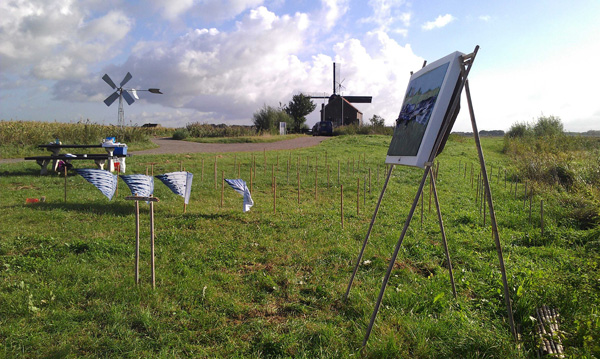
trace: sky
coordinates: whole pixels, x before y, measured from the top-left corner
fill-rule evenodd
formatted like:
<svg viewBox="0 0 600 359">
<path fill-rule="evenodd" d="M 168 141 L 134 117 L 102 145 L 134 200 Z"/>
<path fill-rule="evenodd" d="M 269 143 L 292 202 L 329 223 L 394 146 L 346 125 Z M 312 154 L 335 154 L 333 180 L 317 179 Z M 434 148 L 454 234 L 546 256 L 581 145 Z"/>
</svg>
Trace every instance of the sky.
<svg viewBox="0 0 600 359">
<path fill-rule="evenodd" d="M 390 126 L 398 116 L 411 72 L 419 70 L 425 61 L 432 62 L 455 51 L 470 53 L 480 46 L 469 76 L 473 107 L 479 130 L 508 130 L 513 123 L 533 122 L 540 116 L 559 116 L 568 131 L 600 130 L 600 103 L 597 99 L 597 84 L 600 80 L 600 20 L 600 0 L 552 1 L 410 0 L 144 0 L 2 0 L 0 7 L 0 120 L 51 121 L 66 122 L 89 121 L 102 124 L 117 124 L 118 102 L 108 107 L 102 101 L 114 91 L 100 78 L 107 73 L 117 85 L 128 71 L 134 76 L 124 87 L 140 89 L 160 88 L 164 95 L 138 92 L 140 99 L 130 106 L 124 104 L 125 124 L 157 123 L 169 127 L 182 127 L 189 123 L 252 124 L 252 115 L 265 105 L 276 107 L 287 104 L 295 94 L 328 95 L 332 93 L 333 61 L 341 65 L 342 95 L 373 96 L 372 104 L 356 104 L 366 120 L 377 114 Z M 453 131 L 472 131 L 464 95 L 461 110 Z M 311 126 L 319 117 L 317 110 L 307 118 Z M 315 100 L 318 110 L 323 100 Z"/>
</svg>

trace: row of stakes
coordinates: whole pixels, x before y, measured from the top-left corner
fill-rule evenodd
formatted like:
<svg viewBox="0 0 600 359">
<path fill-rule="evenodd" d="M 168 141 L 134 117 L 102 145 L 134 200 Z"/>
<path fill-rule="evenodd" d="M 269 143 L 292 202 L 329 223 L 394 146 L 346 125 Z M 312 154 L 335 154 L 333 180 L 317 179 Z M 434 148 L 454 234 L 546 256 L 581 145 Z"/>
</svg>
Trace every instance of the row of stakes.
<svg viewBox="0 0 600 359">
<path fill-rule="evenodd" d="M 470 179 L 471 189 L 476 189 L 475 201 L 478 205 L 479 210 L 479 214 L 482 218 L 483 226 L 486 226 L 487 197 L 484 192 L 484 184 L 481 169 L 476 178 L 473 165 L 471 162 L 470 171 Z M 511 197 L 514 192 L 514 199 L 518 201 L 519 193 L 519 178 L 515 176 L 515 180 L 509 180 L 507 169 L 497 168 L 495 175 L 493 165 L 490 165 L 489 175 L 490 185 L 496 180 L 496 185 L 499 185 L 503 178 L 504 184 L 504 190 L 508 190 Z M 527 181 L 523 185 L 523 208 L 528 209 L 528 224 L 532 226 L 533 217 L 532 217 L 534 193 Z M 544 200 L 540 198 L 539 211 L 540 216 L 539 223 L 541 236 L 544 236 Z M 467 163 L 462 164 L 459 160 L 458 171 L 458 176 L 462 175 L 465 180 L 467 179 L 468 167 Z"/>
</svg>

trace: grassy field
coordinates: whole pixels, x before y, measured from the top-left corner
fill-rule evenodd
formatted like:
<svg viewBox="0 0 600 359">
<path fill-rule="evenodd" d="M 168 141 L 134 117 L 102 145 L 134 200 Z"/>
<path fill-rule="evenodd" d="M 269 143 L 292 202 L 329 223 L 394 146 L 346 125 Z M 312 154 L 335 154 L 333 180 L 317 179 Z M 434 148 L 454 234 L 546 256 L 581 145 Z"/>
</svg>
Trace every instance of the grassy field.
<svg viewBox="0 0 600 359">
<path fill-rule="evenodd" d="M 161 199 L 155 206 L 157 289 L 150 286 L 148 205 L 141 203 L 141 286 L 134 285 L 134 208 L 125 185 L 120 181 L 118 195 L 111 202 L 81 177 L 69 172 L 66 204 L 64 200 L 64 178 L 57 175 L 39 176 L 39 166 L 28 162 L 0 166 L 0 357 L 101 357 L 344 358 L 361 356 L 360 348 L 383 277 L 423 171 L 404 167 L 395 168 L 348 302 L 342 299 L 383 183 L 384 160 L 390 137 L 381 136 L 338 136 L 313 148 L 290 151 L 247 153 L 133 156 L 127 160 L 128 173 L 145 173 L 153 161 L 155 175 L 184 168 L 194 174 L 192 197 L 184 215 L 183 200 L 156 180 L 155 195 Z M 477 191 L 477 158 L 472 138 L 452 137 L 439 159 L 438 188 L 458 295 L 453 299 L 436 213 L 427 189 L 402 246 L 365 354 L 369 358 L 536 358 L 535 309 L 544 304 L 559 310 L 563 344 L 569 357 L 599 357 L 600 321 L 599 228 L 582 229 L 565 220 L 559 190 L 539 190 L 532 199 L 532 222 L 521 182 L 515 191 L 517 165 L 502 153 L 502 138 L 483 138 L 515 316 L 520 338 L 517 344 L 511 336 L 503 297 L 500 272 L 488 217 L 485 227 Z M 226 187 L 221 207 L 221 175 L 249 180 L 250 164 L 256 162 L 256 177 L 252 184 L 255 207 L 242 214 L 242 197 Z M 340 222 L 340 185 L 344 190 L 344 227 Z M 276 214 L 273 207 L 272 173 L 277 181 Z M 544 235 L 540 227 L 540 201 L 544 199 Z M 25 204 L 25 199 L 47 197 L 44 203 Z M 301 181 L 299 205 L 297 184 L 298 173 Z M 360 190 L 357 212 L 357 178 Z M 215 184 L 214 163 L 218 168 Z"/>
<path fill-rule="evenodd" d="M 264 135 L 249 136 L 227 137 L 189 137 L 185 139 L 190 142 L 209 143 L 268 143 L 292 139 L 304 136 L 303 134 L 291 134 L 283 136 L 279 135 L 273 135 L 268 134 Z"/>
</svg>

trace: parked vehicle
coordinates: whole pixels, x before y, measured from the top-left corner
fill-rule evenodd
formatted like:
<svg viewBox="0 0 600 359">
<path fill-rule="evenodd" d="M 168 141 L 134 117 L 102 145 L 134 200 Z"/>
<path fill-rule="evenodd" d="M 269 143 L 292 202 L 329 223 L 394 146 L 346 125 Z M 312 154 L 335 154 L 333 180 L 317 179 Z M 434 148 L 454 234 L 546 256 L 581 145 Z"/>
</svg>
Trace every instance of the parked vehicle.
<svg viewBox="0 0 600 359">
<path fill-rule="evenodd" d="M 333 134 L 333 125 L 332 121 L 320 121 L 322 122 L 318 122 L 313 126 L 312 131 L 313 136 L 332 136 Z"/>
</svg>

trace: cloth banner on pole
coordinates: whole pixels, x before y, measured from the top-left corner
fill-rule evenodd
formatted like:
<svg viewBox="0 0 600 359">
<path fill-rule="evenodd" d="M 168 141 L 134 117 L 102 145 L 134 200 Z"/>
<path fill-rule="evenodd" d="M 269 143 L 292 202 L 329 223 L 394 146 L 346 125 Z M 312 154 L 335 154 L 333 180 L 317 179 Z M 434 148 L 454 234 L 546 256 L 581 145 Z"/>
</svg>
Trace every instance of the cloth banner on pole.
<svg viewBox="0 0 600 359">
<path fill-rule="evenodd" d="M 131 175 L 120 175 L 121 179 L 125 182 L 131 191 L 132 195 L 136 196 L 145 197 L 149 197 L 153 194 L 154 186 L 154 181 L 153 177 L 141 174 L 135 174 Z"/>
<path fill-rule="evenodd" d="M 105 170 L 93 169 L 76 169 L 76 172 L 89 182 L 95 186 L 110 200 L 111 200 L 116 190 L 117 182 L 117 176 Z"/>
<path fill-rule="evenodd" d="M 176 194 L 180 196 L 184 197 L 184 203 L 188 205 L 191 190 L 193 175 L 192 173 L 184 171 L 178 171 L 155 176 L 160 180 Z"/>
<path fill-rule="evenodd" d="M 237 192 L 243 196 L 243 212 L 248 212 L 254 204 L 252 199 L 251 194 L 247 186 L 245 181 L 241 179 L 225 179 L 226 183 Z"/>
</svg>

